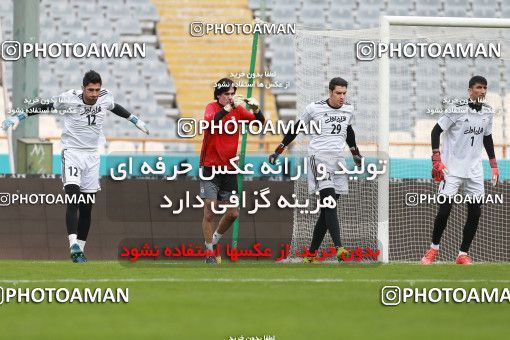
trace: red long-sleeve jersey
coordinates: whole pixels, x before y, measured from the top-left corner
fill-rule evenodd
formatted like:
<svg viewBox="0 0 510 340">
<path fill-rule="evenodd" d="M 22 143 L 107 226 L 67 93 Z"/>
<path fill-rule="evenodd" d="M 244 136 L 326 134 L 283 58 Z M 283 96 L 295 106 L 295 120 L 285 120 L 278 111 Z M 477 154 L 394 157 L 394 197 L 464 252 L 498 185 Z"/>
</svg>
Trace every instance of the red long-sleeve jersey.
<svg viewBox="0 0 510 340">
<path fill-rule="evenodd" d="M 224 132 L 220 134 L 217 129 L 213 134 L 210 130 L 205 130 L 200 158 L 200 166 L 228 166 L 229 171 L 234 168 L 230 164 L 229 160 L 237 155 L 240 126 L 234 134 L 228 134 Z M 250 121 L 256 119 L 254 114 L 241 106 L 232 109 L 228 114 L 224 116 L 220 122 L 223 124 L 228 121 L 233 119 L 237 121 L 241 120 Z M 215 101 L 208 104 L 205 109 L 204 120 L 211 122 L 213 121 L 216 113 L 222 109 L 222 106 Z M 228 130 L 232 130 L 230 126 Z"/>
</svg>

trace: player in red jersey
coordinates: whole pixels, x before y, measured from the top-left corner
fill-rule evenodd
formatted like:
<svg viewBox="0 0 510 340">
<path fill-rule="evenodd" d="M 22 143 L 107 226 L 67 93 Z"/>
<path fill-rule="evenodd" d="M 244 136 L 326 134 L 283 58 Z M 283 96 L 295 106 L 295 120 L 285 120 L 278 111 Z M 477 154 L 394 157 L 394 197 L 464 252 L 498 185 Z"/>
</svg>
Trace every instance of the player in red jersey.
<svg viewBox="0 0 510 340">
<path fill-rule="evenodd" d="M 221 218 L 217 227 L 213 229 L 214 214 L 211 207 L 212 203 L 217 207 L 218 202 L 228 202 L 233 191 L 238 192 L 237 174 L 215 174 L 213 178 L 209 180 L 200 179 L 200 196 L 205 200 L 203 224 L 202 225 L 206 248 L 211 251 L 238 216 L 238 208 L 228 208 Z M 239 121 L 251 121 L 256 119 L 264 123 L 264 117 L 256 100 L 252 98 L 246 99 L 241 96 L 236 95 L 236 87 L 231 79 L 223 78 L 216 83 L 214 91 L 214 101 L 208 104 L 205 109 L 204 119 L 212 125 L 220 125 L 233 120 L 239 125 Z M 213 166 L 227 166 L 229 170 L 234 170 L 229 160 L 236 157 L 239 138 L 239 127 L 233 134 L 231 127 L 233 123 L 229 123 L 229 128 L 222 131 L 218 129 L 209 129 L 204 134 L 200 159 L 200 164 L 204 177 L 211 177 Z M 221 262 L 221 257 L 208 256 L 205 260 L 206 263 L 214 263 Z M 245 104 L 249 105 L 249 110 L 245 109 Z"/>
</svg>

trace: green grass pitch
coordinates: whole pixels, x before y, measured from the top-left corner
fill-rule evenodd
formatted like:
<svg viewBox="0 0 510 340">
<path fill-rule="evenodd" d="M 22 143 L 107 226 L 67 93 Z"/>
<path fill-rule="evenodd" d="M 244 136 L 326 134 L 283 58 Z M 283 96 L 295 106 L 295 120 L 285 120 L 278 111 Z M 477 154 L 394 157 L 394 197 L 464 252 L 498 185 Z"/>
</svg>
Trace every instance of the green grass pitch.
<svg viewBox="0 0 510 340">
<path fill-rule="evenodd" d="M 457 266 L 453 264 L 442 264 L 427 266 L 400 263 L 375 266 L 356 266 L 332 264 L 277 264 L 270 262 L 250 262 L 224 263 L 218 266 L 207 266 L 201 263 L 174 263 L 162 262 L 125 264 L 96 261 L 76 265 L 69 262 L 21 261 L 2 260 L 0 264 L 0 287 L 129 288 L 129 304 L 115 304 L 44 303 L 38 304 L 12 303 L 0 305 L 1 339 L 58 339 L 62 338 L 85 339 L 149 338 L 154 339 L 226 339 L 243 336 L 263 339 L 264 334 L 279 339 L 387 339 L 498 338 L 507 337 L 510 330 L 510 303 L 492 304 L 463 303 L 408 303 L 394 307 L 383 306 L 380 301 L 381 288 L 389 284 L 403 287 L 474 287 L 499 288 L 510 287 L 510 264 L 476 264 L 472 266 Z"/>
</svg>

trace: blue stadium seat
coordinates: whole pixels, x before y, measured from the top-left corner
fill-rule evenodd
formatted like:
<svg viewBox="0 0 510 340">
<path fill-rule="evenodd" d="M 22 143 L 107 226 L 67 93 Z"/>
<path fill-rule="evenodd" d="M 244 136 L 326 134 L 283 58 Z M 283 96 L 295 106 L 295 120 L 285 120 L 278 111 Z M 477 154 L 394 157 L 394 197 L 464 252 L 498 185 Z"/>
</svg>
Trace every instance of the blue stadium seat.
<svg viewBox="0 0 510 340">
<path fill-rule="evenodd" d="M 276 7 L 271 9 L 270 14 L 271 22 L 276 23 L 293 23 L 297 21 L 296 18 L 296 12 L 287 8 Z"/>
<path fill-rule="evenodd" d="M 288 10 L 291 9 L 297 9 L 300 4 L 300 1 L 290 0 L 269 0 L 267 1 L 268 5 L 268 8 L 284 8 Z"/>
<path fill-rule="evenodd" d="M 76 8 L 76 13 L 82 20 L 85 19 L 90 19 L 94 18 L 98 16 L 98 12 L 97 8 L 95 4 L 90 2 L 79 2 L 77 7 Z"/>
<path fill-rule="evenodd" d="M 345 7 L 335 7 L 330 10 L 328 15 L 329 17 L 329 21 L 331 28 L 336 29 L 353 29 L 355 24 L 354 17 L 352 9 Z"/>
<path fill-rule="evenodd" d="M 360 26 L 360 28 L 370 28 L 377 27 L 379 24 L 379 20 L 380 22 L 379 16 L 381 12 L 378 7 L 372 6 L 374 7 L 367 7 L 358 9 L 358 13 L 357 20 Z"/>
<path fill-rule="evenodd" d="M 125 15 L 122 19 L 118 20 L 117 21 L 114 27 L 119 35 L 137 35 L 141 34 L 141 28 L 139 22 L 134 17 L 130 16 L 126 18 Z"/>
<path fill-rule="evenodd" d="M 140 20 L 145 21 L 151 21 L 155 22 L 159 21 L 159 15 L 156 8 L 152 3 L 145 4 L 134 2 L 136 3 L 129 3 L 129 7 L 131 8 L 132 13 L 136 13 Z"/>
<path fill-rule="evenodd" d="M 497 7 L 498 7 L 497 0 L 478 0 L 472 2 L 473 6 L 473 16 L 476 17 L 496 17 Z"/>
<path fill-rule="evenodd" d="M 299 21 L 303 26 L 311 28 L 324 28 L 325 18 L 325 12 L 323 9 L 315 8 L 302 8 L 299 15 L 300 20 Z"/>
<path fill-rule="evenodd" d="M 441 1 L 439 0 L 421 0 L 416 2 L 416 15 L 421 16 L 437 16 L 441 7 Z"/>
<path fill-rule="evenodd" d="M 340 9 L 345 8 L 351 10 L 352 10 L 357 6 L 356 4 L 356 0 L 331 0 L 330 7 L 330 9 L 334 9 L 336 8 Z"/>
<path fill-rule="evenodd" d="M 400 15 L 405 16 L 410 14 L 410 11 L 413 6 L 412 1 L 410 0 L 391 0 L 393 1 L 388 1 L 388 7 L 386 13 L 386 15 Z"/>
<path fill-rule="evenodd" d="M 444 6 L 445 16 L 450 17 L 463 17 L 467 15 L 469 8 L 469 0 L 450 0 L 444 2 Z"/>
</svg>

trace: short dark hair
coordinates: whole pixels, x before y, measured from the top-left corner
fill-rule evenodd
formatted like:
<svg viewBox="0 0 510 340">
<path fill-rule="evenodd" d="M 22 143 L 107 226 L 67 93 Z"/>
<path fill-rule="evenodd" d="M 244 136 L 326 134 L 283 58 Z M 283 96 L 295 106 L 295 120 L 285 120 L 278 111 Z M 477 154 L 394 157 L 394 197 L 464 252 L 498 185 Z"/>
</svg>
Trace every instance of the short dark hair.
<svg viewBox="0 0 510 340">
<path fill-rule="evenodd" d="M 93 70 L 88 70 L 90 71 L 86 72 L 83 78 L 83 86 L 85 87 L 89 84 L 94 84 L 98 83 L 102 85 L 101 75 Z"/>
<path fill-rule="evenodd" d="M 232 80 L 228 78 L 223 78 L 216 82 L 216 83 L 214 87 L 214 99 L 217 100 L 219 95 L 223 93 L 228 92 L 231 87 L 233 87 L 235 93 L 237 89 Z"/>
<path fill-rule="evenodd" d="M 481 84 L 485 86 L 487 86 L 487 81 L 485 77 L 477 75 L 478 76 L 473 76 L 469 81 L 469 88 L 471 88 L 476 84 Z"/>
<path fill-rule="evenodd" d="M 344 79 L 340 77 L 334 77 L 336 78 L 332 78 L 329 83 L 329 90 L 333 91 L 334 90 L 336 86 L 341 86 L 346 87 L 348 86 L 348 82 Z"/>
</svg>

